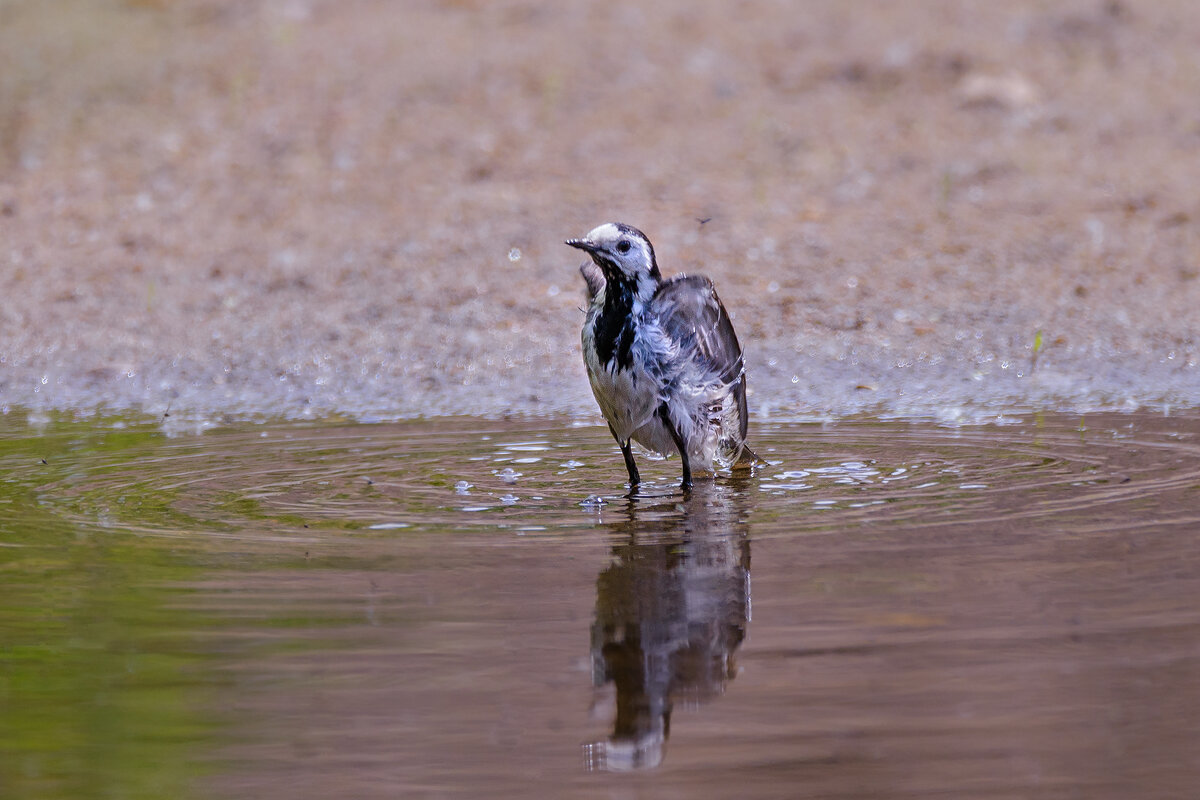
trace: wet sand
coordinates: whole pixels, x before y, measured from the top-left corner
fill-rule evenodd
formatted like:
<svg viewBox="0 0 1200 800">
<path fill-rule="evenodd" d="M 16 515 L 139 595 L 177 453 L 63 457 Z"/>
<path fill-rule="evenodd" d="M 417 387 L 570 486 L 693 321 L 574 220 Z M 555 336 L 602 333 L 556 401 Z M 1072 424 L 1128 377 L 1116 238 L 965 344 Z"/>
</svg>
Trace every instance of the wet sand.
<svg viewBox="0 0 1200 800">
<path fill-rule="evenodd" d="M 870 411 L 967 419 L 1025 407 L 1119 408 L 1200 403 L 1200 203 L 1199 8 L 1193 2 L 927 2 L 896 4 L 669 3 L 365 2 L 182 0 L 0 4 L 0 407 L 44 409 L 124 408 L 195 417 L 344 415 L 364 419 L 446 414 L 595 414 L 577 351 L 583 286 L 564 240 L 612 218 L 638 225 L 653 238 L 664 272 L 704 272 L 715 279 L 747 348 L 753 407 L 761 417 L 782 418 Z"/>
</svg>

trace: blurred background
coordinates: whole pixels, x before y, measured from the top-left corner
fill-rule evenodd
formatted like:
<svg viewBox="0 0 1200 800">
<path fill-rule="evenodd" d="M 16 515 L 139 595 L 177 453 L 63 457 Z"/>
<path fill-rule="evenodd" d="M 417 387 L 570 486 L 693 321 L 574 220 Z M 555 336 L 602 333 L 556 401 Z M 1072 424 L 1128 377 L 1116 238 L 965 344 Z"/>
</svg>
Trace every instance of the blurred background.
<svg viewBox="0 0 1200 800">
<path fill-rule="evenodd" d="M 594 413 L 577 350 L 583 287 L 565 240 L 609 219 L 641 226 L 655 243 L 664 272 L 702 272 L 714 278 L 748 351 L 753 408 L 764 417 L 880 410 L 956 417 L 1013 405 L 1126 407 L 1200 401 L 1196 310 L 1200 305 L 1200 105 L 1200 8 L 1189 2 L 823 2 L 572 3 L 353 0 L 0 0 L 0 404 L 40 408 L 128 407 L 202 414 L 388 417 L 465 413 Z"/>
</svg>

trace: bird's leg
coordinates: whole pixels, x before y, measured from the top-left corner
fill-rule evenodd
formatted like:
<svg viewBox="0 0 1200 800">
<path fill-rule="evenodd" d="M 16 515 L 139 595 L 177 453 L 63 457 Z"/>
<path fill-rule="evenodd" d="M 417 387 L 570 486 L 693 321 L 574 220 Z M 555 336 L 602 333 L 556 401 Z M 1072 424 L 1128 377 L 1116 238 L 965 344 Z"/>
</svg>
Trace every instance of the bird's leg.
<svg viewBox="0 0 1200 800">
<path fill-rule="evenodd" d="M 636 493 L 640 483 L 640 475 L 632 454 L 630 442 L 628 440 L 621 444 L 622 454 L 624 458 L 629 477 L 631 493 Z"/>
<path fill-rule="evenodd" d="M 610 431 L 620 447 L 623 455 L 629 478 L 631 493 L 635 493 L 640 483 L 640 476 L 632 454 L 630 441 L 626 440 L 622 442 L 610 424 Z"/>
<path fill-rule="evenodd" d="M 690 489 L 693 484 L 688 454 L 686 446 L 681 435 L 671 420 L 665 401 L 659 407 L 657 412 L 662 422 L 669 432 L 679 452 L 682 464 L 682 476 L 681 489 Z"/>
</svg>

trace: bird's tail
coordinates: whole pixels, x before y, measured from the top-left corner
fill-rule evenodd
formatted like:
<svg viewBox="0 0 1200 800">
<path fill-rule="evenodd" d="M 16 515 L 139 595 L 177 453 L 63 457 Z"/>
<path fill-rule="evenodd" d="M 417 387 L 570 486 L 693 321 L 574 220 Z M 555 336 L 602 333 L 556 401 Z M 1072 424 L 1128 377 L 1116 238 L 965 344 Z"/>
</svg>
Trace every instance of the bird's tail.
<svg viewBox="0 0 1200 800">
<path fill-rule="evenodd" d="M 768 466 L 769 463 L 748 447 L 750 446 L 743 445 L 741 452 L 732 469 L 736 471 L 747 470 L 752 470 L 759 467 Z"/>
</svg>

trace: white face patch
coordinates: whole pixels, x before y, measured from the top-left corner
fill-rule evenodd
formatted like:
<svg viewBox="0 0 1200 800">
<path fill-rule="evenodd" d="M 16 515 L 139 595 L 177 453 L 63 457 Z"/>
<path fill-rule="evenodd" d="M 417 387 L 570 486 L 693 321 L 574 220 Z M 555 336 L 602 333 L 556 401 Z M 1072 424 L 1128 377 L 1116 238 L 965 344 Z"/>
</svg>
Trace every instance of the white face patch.
<svg viewBox="0 0 1200 800">
<path fill-rule="evenodd" d="M 589 232 L 586 237 L 590 241 L 599 245 L 602 242 L 615 242 L 620 235 L 620 231 L 616 224 L 610 222 L 602 224 L 596 227 Z"/>
<path fill-rule="evenodd" d="M 614 223 L 604 223 L 588 233 L 587 240 L 600 249 L 605 260 L 614 264 L 637 285 L 643 276 L 649 276 L 653 262 L 652 252 L 648 241 L 642 236 Z"/>
</svg>

